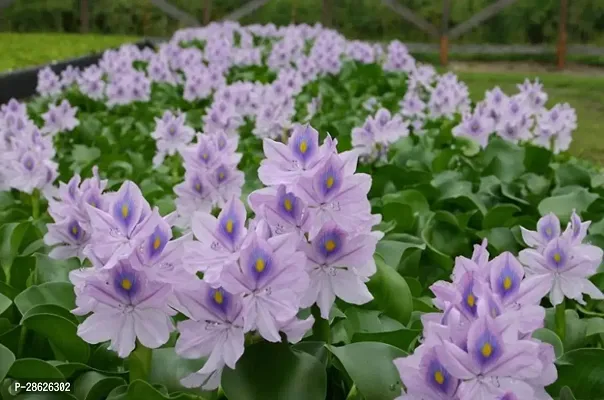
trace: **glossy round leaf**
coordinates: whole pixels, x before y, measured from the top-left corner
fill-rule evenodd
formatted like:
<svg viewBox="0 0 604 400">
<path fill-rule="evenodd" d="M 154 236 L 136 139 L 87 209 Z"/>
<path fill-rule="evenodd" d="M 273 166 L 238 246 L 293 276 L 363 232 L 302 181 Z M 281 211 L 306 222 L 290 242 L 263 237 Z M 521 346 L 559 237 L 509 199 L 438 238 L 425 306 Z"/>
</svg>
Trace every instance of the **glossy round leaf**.
<svg viewBox="0 0 604 400">
<path fill-rule="evenodd" d="M 9 349 L 4 346 L 0 344 L 0 384 L 9 371 L 15 360 L 15 356 Z"/>
<path fill-rule="evenodd" d="M 90 346 L 77 335 L 77 325 L 71 320 L 62 315 L 46 305 L 32 307 L 24 316 L 21 324 L 31 330 L 45 337 L 55 346 L 60 350 L 61 354 L 65 356 L 69 361 L 87 363 L 90 353 Z"/>
<path fill-rule="evenodd" d="M 222 386 L 228 400 L 260 400 L 277 399 L 300 400 L 325 400 L 327 386 L 325 369 L 322 363 L 316 358 L 307 353 L 290 349 L 289 345 L 285 343 L 266 343 L 262 342 L 247 347 L 245 353 L 237 363 L 235 371 L 225 367 L 222 378 Z"/>
<path fill-rule="evenodd" d="M 598 194 L 591 193 L 586 189 L 573 191 L 573 193 L 549 197 L 541 201 L 538 206 L 539 213 L 543 216 L 551 212 L 558 216 L 563 224 L 568 222 L 574 208 L 578 214 L 583 212 L 598 198 Z"/>
<path fill-rule="evenodd" d="M 361 342 L 378 342 L 388 344 L 407 352 L 411 350 L 411 346 L 422 333 L 422 331 L 417 329 L 411 329 L 403 328 L 395 331 L 379 332 L 366 333 L 364 332 L 355 333 L 352 337 L 352 343 Z"/>
<path fill-rule="evenodd" d="M 44 304 L 55 304 L 63 307 L 68 310 L 71 310 L 75 308 L 75 297 L 73 285 L 71 283 L 63 282 L 48 282 L 37 286 L 33 286 L 28 288 L 15 297 L 14 301 L 21 314 L 25 314 L 28 310 L 37 305 Z"/>
<path fill-rule="evenodd" d="M 126 383 L 123 378 L 106 376 L 94 371 L 89 371 L 79 376 L 73 383 L 73 394 L 80 400 L 104 400 L 111 391 L 115 388 Z"/>
<path fill-rule="evenodd" d="M 408 354 L 400 349 L 387 344 L 375 342 L 359 342 L 340 347 L 330 346 L 329 349 L 338 359 L 356 386 L 358 390 L 366 399 L 379 400 L 391 400 L 401 394 L 401 383 L 399 374 L 392 360 L 397 358 L 404 357 Z"/>
<path fill-rule="evenodd" d="M 553 395 L 557 395 L 564 386 L 568 386 L 572 391 L 576 398 L 580 400 L 592 400 L 604 398 L 604 349 L 592 348 L 582 348 L 566 352 L 559 362 L 557 367 L 558 371 L 558 377 L 557 381 L 547 388 L 548 392 Z"/>
<path fill-rule="evenodd" d="M 22 358 L 24 359 L 19 359 L 14 362 L 9 371 L 8 376 L 18 380 L 36 380 L 49 379 L 62 381 L 66 380 L 59 370 L 48 362 L 39 359 L 31 358 Z"/>
<path fill-rule="evenodd" d="M 408 323 L 411 313 L 413 309 L 411 292 L 404 278 L 393 268 L 385 263 L 381 257 L 375 257 L 377 272 L 371 277 L 369 282 L 367 282 L 367 286 L 374 297 L 375 301 L 379 306 L 381 311 L 385 314 L 398 321 L 404 325 Z"/>
</svg>

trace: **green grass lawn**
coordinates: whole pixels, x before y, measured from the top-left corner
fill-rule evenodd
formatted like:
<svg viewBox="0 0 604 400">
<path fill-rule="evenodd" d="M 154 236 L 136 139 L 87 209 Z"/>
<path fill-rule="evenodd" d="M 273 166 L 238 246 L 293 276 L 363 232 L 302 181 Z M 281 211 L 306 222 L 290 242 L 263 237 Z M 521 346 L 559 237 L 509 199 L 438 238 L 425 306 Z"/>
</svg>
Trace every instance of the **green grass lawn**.
<svg viewBox="0 0 604 400">
<path fill-rule="evenodd" d="M 545 91 L 549 94 L 548 107 L 560 102 L 566 102 L 576 109 L 578 118 L 578 127 L 573 136 L 573 141 L 570 150 L 572 154 L 604 165 L 604 141 L 602 137 L 604 128 L 604 76 L 571 75 L 559 73 L 541 73 L 530 75 L 524 72 L 476 72 L 457 72 L 460 79 L 467 83 L 473 100 L 481 100 L 484 96 L 485 91 L 498 85 L 506 93 L 513 94 L 518 92 L 516 84 L 521 83 L 525 77 L 534 78 L 538 76 L 543 83 Z"/>
<path fill-rule="evenodd" d="M 139 38 L 126 36 L 109 36 L 74 34 L 36 33 L 0 33 L 0 72 L 44 64 L 85 55 L 139 40 Z"/>
</svg>

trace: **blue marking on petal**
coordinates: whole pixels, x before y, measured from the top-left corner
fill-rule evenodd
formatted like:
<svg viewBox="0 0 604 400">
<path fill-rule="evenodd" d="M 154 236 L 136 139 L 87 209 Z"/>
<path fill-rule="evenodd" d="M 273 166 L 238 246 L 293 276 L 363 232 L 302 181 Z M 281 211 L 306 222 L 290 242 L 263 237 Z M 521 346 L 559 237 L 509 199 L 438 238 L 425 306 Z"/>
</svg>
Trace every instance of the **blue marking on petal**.
<svg viewBox="0 0 604 400">
<path fill-rule="evenodd" d="M 335 168 L 333 164 L 330 163 L 324 170 L 320 176 L 320 190 L 324 196 L 328 196 L 330 193 L 338 191 L 342 184 L 342 179 L 340 171 Z"/>
<path fill-rule="evenodd" d="M 230 209 L 218 222 L 219 224 L 218 228 L 220 233 L 232 243 L 238 238 L 241 226 L 240 227 L 241 222 L 238 218 L 234 210 Z"/>
<path fill-rule="evenodd" d="M 249 258 L 247 267 L 254 277 L 256 281 L 269 274 L 272 268 L 272 256 L 262 249 L 257 247 L 252 250 Z"/>
<path fill-rule="evenodd" d="M 286 216 L 289 220 L 295 220 L 300 211 L 300 206 L 299 199 L 292 193 L 287 193 L 283 192 L 283 193 L 278 194 L 277 200 L 278 204 L 278 209 L 282 215 Z"/>
<path fill-rule="evenodd" d="M 462 306 L 466 311 L 466 312 L 475 317 L 477 314 L 477 302 L 478 298 L 473 291 L 474 282 L 473 278 L 469 278 L 465 283 L 462 293 Z"/>
<path fill-rule="evenodd" d="M 498 337 L 491 332 L 487 327 L 478 338 L 477 340 L 475 352 L 475 357 L 479 362 L 483 366 L 492 362 L 500 356 L 502 351 L 500 342 Z"/>
<path fill-rule="evenodd" d="M 83 233 L 82 229 L 79 224 L 76 220 L 74 220 L 69 223 L 67 227 L 68 231 L 68 233 L 73 239 L 77 241 L 81 239 Z"/>
<path fill-rule="evenodd" d="M 430 361 L 425 378 L 428 383 L 432 388 L 438 392 L 445 394 L 449 393 L 452 384 L 455 380 L 438 360 L 434 355 Z"/>
<path fill-rule="evenodd" d="M 293 137 L 292 150 L 296 158 L 303 162 L 305 162 L 315 153 L 317 144 L 314 142 L 310 132 L 311 127 L 307 126 L 302 130 L 298 130 Z"/>
<path fill-rule="evenodd" d="M 318 241 L 318 249 L 321 254 L 326 258 L 331 257 L 339 253 L 342 249 L 344 242 L 344 233 L 337 229 L 331 229 L 323 232 L 319 234 Z"/>
<path fill-rule="evenodd" d="M 115 202 L 113 209 L 113 217 L 122 222 L 124 226 L 129 227 L 131 226 L 132 220 L 134 213 L 134 203 L 127 193 L 123 198 Z"/>
<path fill-rule="evenodd" d="M 129 267 L 116 267 L 112 270 L 113 274 L 113 284 L 116 291 L 121 294 L 125 297 L 131 299 L 139 292 L 141 285 L 140 278 L 136 272 Z"/>
<path fill-rule="evenodd" d="M 208 298 L 207 300 L 210 308 L 216 311 L 224 316 L 226 316 L 229 306 L 232 300 L 231 298 L 231 294 L 220 288 L 215 289 L 210 289 L 208 292 Z"/>
<path fill-rule="evenodd" d="M 504 298 L 508 296 L 512 293 L 514 293 L 518 290 L 521 278 L 511 269 L 508 263 L 506 263 L 498 279 L 498 288 L 497 292 Z"/>
<path fill-rule="evenodd" d="M 191 181 L 191 187 L 194 192 L 200 195 L 202 195 L 204 192 L 204 187 L 199 177 L 195 176 Z"/>
<path fill-rule="evenodd" d="M 168 241 L 168 237 L 165 231 L 163 231 L 159 225 L 158 225 L 152 235 L 148 238 L 147 249 L 149 258 L 153 258 L 160 254 L 163 250 Z"/>
<path fill-rule="evenodd" d="M 229 176 L 229 171 L 223 164 L 216 169 L 215 174 L 216 181 L 220 184 L 227 180 Z"/>
</svg>

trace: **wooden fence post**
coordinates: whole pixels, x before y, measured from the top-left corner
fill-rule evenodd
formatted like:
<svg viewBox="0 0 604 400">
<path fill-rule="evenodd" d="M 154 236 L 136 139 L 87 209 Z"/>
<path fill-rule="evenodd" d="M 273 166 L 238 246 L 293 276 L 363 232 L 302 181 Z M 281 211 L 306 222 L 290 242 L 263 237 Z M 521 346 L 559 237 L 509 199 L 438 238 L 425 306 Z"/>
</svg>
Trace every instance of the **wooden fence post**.
<svg viewBox="0 0 604 400">
<path fill-rule="evenodd" d="M 203 16 L 203 23 L 204 25 L 208 25 L 210 23 L 211 17 L 211 10 L 212 0 L 205 0 Z"/>
<path fill-rule="evenodd" d="M 440 59 L 441 65 L 446 66 L 448 63 L 448 46 L 449 42 L 448 37 L 448 29 L 450 10 L 450 0 L 443 0 L 443 9 L 441 25 L 440 46 Z"/>
<path fill-rule="evenodd" d="M 560 70 L 564 69 L 565 65 L 566 57 L 567 35 L 567 28 L 568 6 L 568 0 L 560 0 L 560 10 L 559 31 L 557 51 L 557 66 Z"/>
<path fill-rule="evenodd" d="M 88 33 L 89 31 L 89 13 L 88 0 L 80 0 L 80 17 L 81 29 L 81 33 Z"/>
</svg>

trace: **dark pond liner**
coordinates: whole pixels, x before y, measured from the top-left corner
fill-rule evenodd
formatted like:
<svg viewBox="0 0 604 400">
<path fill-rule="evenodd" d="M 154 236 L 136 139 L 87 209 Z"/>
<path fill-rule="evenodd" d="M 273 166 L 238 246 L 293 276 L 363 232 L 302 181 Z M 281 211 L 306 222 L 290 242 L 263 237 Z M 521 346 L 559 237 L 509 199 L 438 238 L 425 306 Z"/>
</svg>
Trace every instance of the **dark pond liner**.
<svg viewBox="0 0 604 400">
<path fill-rule="evenodd" d="M 102 52 L 49 64 L 3 73 L 0 73 L 0 104 L 6 104 L 11 98 L 22 99 L 28 98 L 36 94 L 37 79 L 38 71 L 48 66 L 56 73 L 59 74 L 70 65 L 81 69 L 97 63 L 102 56 Z M 156 41 L 148 39 L 143 41 L 135 43 L 134 44 L 141 49 L 149 47 L 155 48 Z"/>
</svg>

